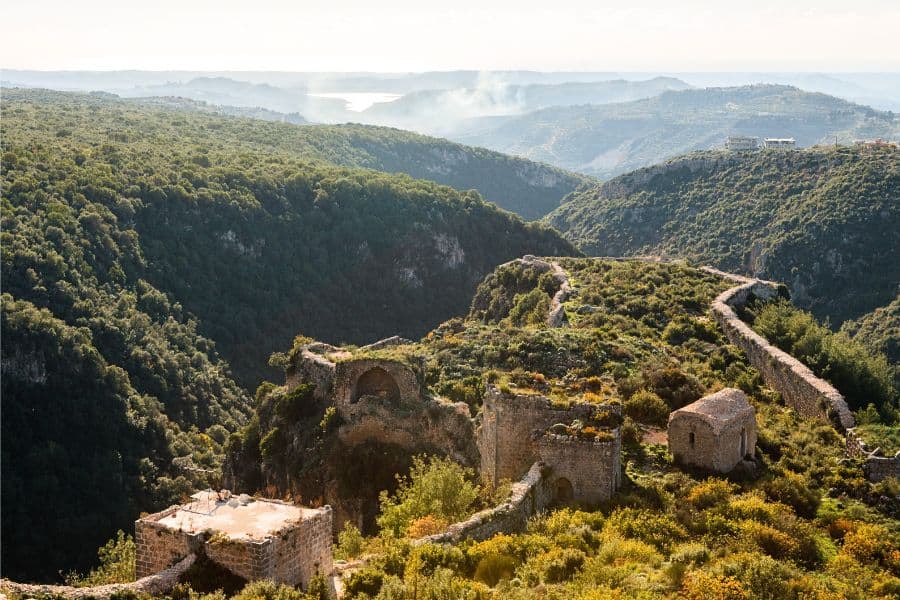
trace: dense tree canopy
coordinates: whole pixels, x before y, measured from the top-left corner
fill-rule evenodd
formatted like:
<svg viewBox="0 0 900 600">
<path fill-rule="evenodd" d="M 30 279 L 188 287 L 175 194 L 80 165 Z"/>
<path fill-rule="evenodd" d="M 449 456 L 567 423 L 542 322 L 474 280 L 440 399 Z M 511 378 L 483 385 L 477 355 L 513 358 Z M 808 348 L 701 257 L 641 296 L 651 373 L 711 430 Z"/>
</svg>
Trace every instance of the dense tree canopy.
<svg viewBox="0 0 900 600">
<path fill-rule="evenodd" d="M 267 355 L 289 343 L 298 328 L 330 340 L 361 342 L 396 333 L 416 336 L 444 318 L 463 311 L 479 279 L 496 264 L 524 253 L 573 253 L 575 249 L 547 227 L 525 222 L 468 192 L 402 176 L 309 163 L 288 147 L 265 143 L 268 125 L 226 117 L 155 109 L 94 96 L 16 91 L 4 94 L 2 171 L 3 403 L 3 561 L 5 573 L 15 577 L 47 577 L 64 568 L 82 568 L 94 548 L 142 511 L 161 507 L 215 476 L 227 436 L 245 422 L 251 401 L 246 391 L 265 374 Z"/>
<path fill-rule="evenodd" d="M 823 147 L 806 150 L 747 153 L 706 152 L 689 155 L 666 164 L 636 171 L 570 197 L 568 202 L 545 219 L 590 255 L 621 255 L 662 254 L 710 264 L 729 271 L 747 273 L 786 283 L 796 304 L 837 325 L 884 305 L 896 297 L 900 273 L 900 151 L 890 148 Z"/>
</svg>

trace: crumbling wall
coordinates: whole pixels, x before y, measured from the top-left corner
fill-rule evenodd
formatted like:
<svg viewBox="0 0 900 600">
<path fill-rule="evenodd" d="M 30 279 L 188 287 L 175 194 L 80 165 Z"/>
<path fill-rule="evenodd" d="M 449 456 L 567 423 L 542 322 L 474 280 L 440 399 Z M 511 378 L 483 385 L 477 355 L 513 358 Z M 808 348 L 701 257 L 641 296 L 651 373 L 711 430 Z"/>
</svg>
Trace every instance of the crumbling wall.
<svg viewBox="0 0 900 600">
<path fill-rule="evenodd" d="M 481 426 L 478 435 L 478 445 L 481 457 L 481 479 L 488 485 L 495 486 L 502 480 L 517 480 L 532 464 L 540 459 L 539 446 L 533 433 L 545 430 L 555 423 L 570 422 L 574 419 L 589 419 L 600 409 L 618 412 L 618 407 L 581 403 L 565 406 L 554 405 L 548 398 L 538 395 L 518 395 L 503 393 L 495 386 L 488 386 L 484 401 Z"/>
<path fill-rule="evenodd" d="M 613 496 L 621 485 L 621 430 L 617 428 L 608 433 L 608 438 L 590 438 L 546 433 L 538 438 L 539 455 L 547 470 L 545 477 L 554 501 L 565 502 L 569 500 L 584 506 L 595 506 Z M 572 495 L 571 499 L 554 496 L 557 485 L 562 479 L 571 485 Z"/>
<path fill-rule="evenodd" d="M 711 307 L 714 317 L 730 342 L 745 352 L 751 365 L 759 371 L 767 385 L 780 392 L 786 404 L 805 417 L 828 419 L 843 431 L 854 425 L 854 419 L 842 395 L 830 384 L 814 375 L 811 370 L 794 357 L 772 345 L 740 319 L 734 309 L 744 306 L 752 297 L 767 299 L 777 296 L 777 287 L 773 283 L 727 274 L 729 279 L 743 283 L 720 294 L 713 302 Z M 706 271 L 714 274 L 725 275 L 720 271 L 706 267 Z"/>
<path fill-rule="evenodd" d="M 191 554 L 198 552 L 203 542 L 203 534 L 192 534 L 185 532 L 172 530 L 157 522 L 178 510 L 179 506 L 172 506 L 162 511 L 135 521 L 136 569 L 136 578 L 142 578 L 167 569 Z"/>
<path fill-rule="evenodd" d="M 134 582 L 111 584 L 87 587 L 80 587 L 19 583 L 6 580 L 0 580 L 0 588 L 5 592 L 12 592 L 23 598 L 45 597 L 62 598 L 73 600 L 107 600 L 113 598 L 131 597 L 138 595 L 162 596 L 168 592 L 178 583 L 180 578 L 194 563 L 197 555 L 191 553 L 172 566 L 166 569 L 138 579 Z"/>
<path fill-rule="evenodd" d="M 852 428 L 847 430 L 846 441 L 846 451 L 849 456 L 863 459 L 863 470 L 866 476 L 870 481 L 877 482 L 890 477 L 900 478 L 900 450 L 891 457 L 880 456 L 879 449 L 870 449 L 865 442 L 856 433 Z"/>
<path fill-rule="evenodd" d="M 424 543 L 445 544 L 455 544 L 465 539 L 482 540 L 489 539 L 498 533 L 522 531 L 532 516 L 542 511 L 552 500 L 543 474 L 548 470 L 543 464 L 538 462 L 532 466 L 521 480 L 513 484 L 511 492 L 507 501 L 495 507 L 481 511 L 465 520 L 451 525 L 443 532 L 417 539 L 412 543 L 419 545 Z"/>
<path fill-rule="evenodd" d="M 317 400 L 324 401 L 331 397 L 336 364 L 321 354 L 332 350 L 337 351 L 338 349 L 329 345 L 319 343 L 310 345 L 302 349 L 298 358 L 287 368 L 285 384 L 288 391 L 292 390 L 302 383 L 311 383 L 315 385 L 314 396 Z"/>
</svg>

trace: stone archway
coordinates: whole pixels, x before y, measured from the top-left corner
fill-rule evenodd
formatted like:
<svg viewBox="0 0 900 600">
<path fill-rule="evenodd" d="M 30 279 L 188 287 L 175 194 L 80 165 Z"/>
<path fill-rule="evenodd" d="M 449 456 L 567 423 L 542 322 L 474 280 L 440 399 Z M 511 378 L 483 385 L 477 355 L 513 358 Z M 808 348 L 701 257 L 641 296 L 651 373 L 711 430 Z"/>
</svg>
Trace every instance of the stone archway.
<svg viewBox="0 0 900 600">
<path fill-rule="evenodd" d="M 555 504 L 560 505 L 564 505 L 572 503 L 574 499 L 574 491 L 571 483 L 566 477 L 560 477 L 553 483 L 553 499 Z"/>
<path fill-rule="evenodd" d="M 400 399 L 400 389 L 393 377 L 387 371 L 380 367 L 373 367 L 362 374 L 357 380 L 351 402 L 356 403 L 362 398 L 368 396 L 377 398 L 384 402 L 393 403 L 398 403 Z"/>
</svg>

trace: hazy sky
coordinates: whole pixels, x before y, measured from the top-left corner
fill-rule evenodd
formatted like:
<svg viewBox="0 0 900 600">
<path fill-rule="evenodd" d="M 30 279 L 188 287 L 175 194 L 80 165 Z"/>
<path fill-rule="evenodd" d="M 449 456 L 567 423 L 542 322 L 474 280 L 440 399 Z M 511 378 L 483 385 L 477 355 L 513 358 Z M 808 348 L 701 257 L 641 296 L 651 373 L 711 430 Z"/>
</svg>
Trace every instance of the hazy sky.
<svg viewBox="0 0 900 600">
<path fill-rule="evenodd" d="M 864 71 L 900 70 L 900 0 L 621 0 L 613 3 L 600 0 L 453 0 L 439 3 L 428 0 L 82 0 L 7 0 L 0 11 L 0 66 L 5 68 L 46 69 L 324 70 L 416 71 L 458 69 L 611 70 L 775 70 Z"/>
</svg>

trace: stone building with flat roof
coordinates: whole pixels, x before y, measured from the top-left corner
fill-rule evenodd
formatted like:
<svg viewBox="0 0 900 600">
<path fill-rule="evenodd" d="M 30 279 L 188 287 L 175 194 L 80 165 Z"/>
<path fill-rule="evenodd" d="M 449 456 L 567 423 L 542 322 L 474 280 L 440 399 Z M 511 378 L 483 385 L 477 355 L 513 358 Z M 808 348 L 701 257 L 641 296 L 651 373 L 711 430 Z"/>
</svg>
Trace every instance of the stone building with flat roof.
<svg viewBox="0 0 900 600">
<path fill-rule="evenodd" d="M 702 468 L 721 473 L 729 472 L 746 457 L 754 455 L 757 438 L 755 411 L 742 390 L 726 388 L 670 413 L 668 424 L 668 443 L 670 452 L 678 463 Z"/>
<path fill-rule="evenodd" d="M 793 138 L 765 138 L 763 142 L 763 147 L 767 149 L 791 149 L 796 147 L 796 140 Z"/>
<path fill-rule="evenodd" d="M 140 578 L 163 570 L 191 554 L 203 554 L 214 563 L 249 581 L 263 579 L 307 588 L 312 578 L 318 575 L 329 576 L 332 571 L 332 512 L 329 506 L 313 509 L 268 499 L 255 499 L 245 495 L 234 497 L 225 492 L 206 491 L 195 494 L 192 502 L 143 517 L 135 522 L 136 564 L 136 577 Z"/>
</svg>

